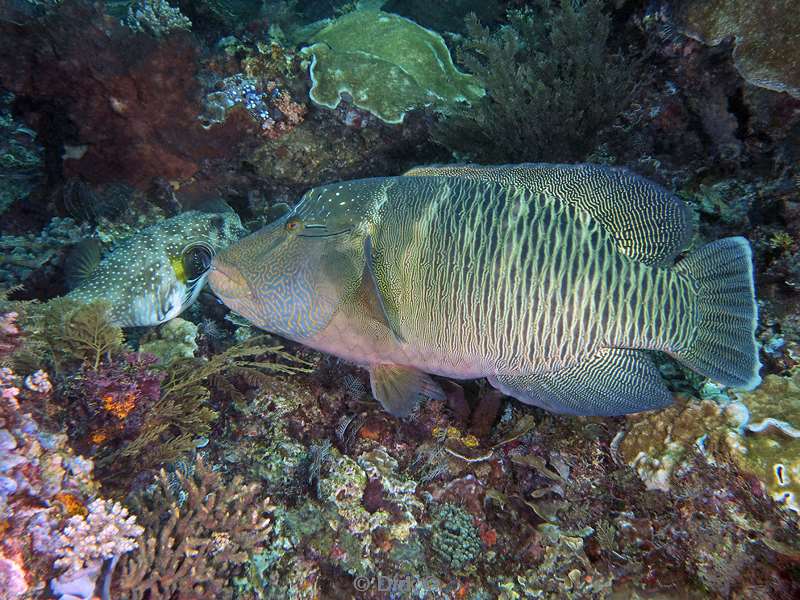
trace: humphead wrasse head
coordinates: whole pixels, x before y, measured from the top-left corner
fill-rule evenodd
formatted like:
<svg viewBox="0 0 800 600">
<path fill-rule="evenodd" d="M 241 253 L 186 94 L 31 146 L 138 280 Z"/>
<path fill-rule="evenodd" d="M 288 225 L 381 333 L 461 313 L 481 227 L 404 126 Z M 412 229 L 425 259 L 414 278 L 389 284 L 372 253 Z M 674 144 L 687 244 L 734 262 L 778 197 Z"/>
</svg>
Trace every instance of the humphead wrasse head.
<svg viewBox="0 0 800 600">
<path fill-rule="evenodd" d="M 213 291 L 230 309 L 251 321 L 256 326 L 301 342 L 321 331 L 330 321 L 337 309 L 355 294 L 360 284 L 365 263 L 365 246 L 391 178 L 375 178 L 319 187 L 308 191 L 295 207 L 266 227 L 234 244 L 214 258 L 208 280 Z"/>
</svg>

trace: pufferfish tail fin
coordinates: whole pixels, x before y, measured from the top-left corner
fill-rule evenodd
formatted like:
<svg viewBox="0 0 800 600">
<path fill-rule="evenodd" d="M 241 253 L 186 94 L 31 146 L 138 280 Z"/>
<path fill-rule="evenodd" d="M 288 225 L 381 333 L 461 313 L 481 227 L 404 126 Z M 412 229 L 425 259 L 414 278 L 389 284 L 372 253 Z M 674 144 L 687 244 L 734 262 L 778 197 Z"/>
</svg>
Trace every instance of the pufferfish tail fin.
<svg viewBox="0 0 800 600">
<path fill-rule="evenodd" d="M 700 317 L 693 343 L 687 349 L 671 353 L 674 357 L 695 371 L 724 385 L 746 390 L 754 389 L 761 381 L 757 347 L 754 335 L 757 323 L 757 306 L 755 296 L 751 249 L 748 241 L 742 237 L 732 237 L 719 240 L 702 247 L 682 260 L 674 267 L 675 271 L 688 275 L 696 284 L 698 297 L 697 302 Z"/>
</svg>

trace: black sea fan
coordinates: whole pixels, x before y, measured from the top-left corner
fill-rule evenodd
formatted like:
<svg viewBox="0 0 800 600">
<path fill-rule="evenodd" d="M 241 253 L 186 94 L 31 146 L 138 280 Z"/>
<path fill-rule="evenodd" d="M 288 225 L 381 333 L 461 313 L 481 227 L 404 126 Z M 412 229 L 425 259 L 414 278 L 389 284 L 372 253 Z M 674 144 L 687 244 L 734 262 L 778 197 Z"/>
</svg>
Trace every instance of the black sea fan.
<svg viewBox="0 0 800 600">
<path fill-rule="evenodd" d="M 487 93 L 479 103 L 469 107 L 464 105 L 434 127 L 433 139 L 463 158 L 488 163 L 539 161 L 556 162 L 582 160 L 595 147 L 598 132 L 610 126 L 626 105 L 634 88 L 639 61 L 626 59 L 609 48 L 610 18 L 603 11 L 603 1 L 597 0 L 552 2 L 546 0 L 536 3 L 536 8 L 508 12 L 509 23 L 495 33 L 484 27 L 473 14 L 467 18 L 468 36 L 457 52 L 458 60 L 482 81 Z"/>
</svg>

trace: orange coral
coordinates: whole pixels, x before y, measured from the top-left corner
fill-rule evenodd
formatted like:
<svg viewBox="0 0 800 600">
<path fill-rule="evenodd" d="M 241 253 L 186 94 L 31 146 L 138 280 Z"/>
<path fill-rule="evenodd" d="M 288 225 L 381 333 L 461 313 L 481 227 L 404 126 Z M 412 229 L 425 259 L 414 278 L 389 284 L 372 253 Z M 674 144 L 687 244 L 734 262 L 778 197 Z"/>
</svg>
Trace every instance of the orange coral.
<svg viewBox="0 0 800 600">
<path fill-rule="evenodd" d="M 99 430 L 94 432 L 90 435 L 90 439 L 93 444 L 98 445 L 102 444 L 108 440 L 109 436 L 108 432 L 104 430 Z"/>
<path fill-rule="evenodd" d="M 53 498 L 62 505 L 67 515 L 72 516 L 78 515 L 85 516 L 88 514 L 88 510 L 81 500 L 73 494 L 66 492 L 59 492 Z"/>
<path fill-rule="evenodd" d="M 104 409 L 120 420 L 124 420 L 135 407 L 136 403 L 136 397 L 134 393 L 130 392 L 119 398 L 111 393 L 102 397 Z"/>
</svg>

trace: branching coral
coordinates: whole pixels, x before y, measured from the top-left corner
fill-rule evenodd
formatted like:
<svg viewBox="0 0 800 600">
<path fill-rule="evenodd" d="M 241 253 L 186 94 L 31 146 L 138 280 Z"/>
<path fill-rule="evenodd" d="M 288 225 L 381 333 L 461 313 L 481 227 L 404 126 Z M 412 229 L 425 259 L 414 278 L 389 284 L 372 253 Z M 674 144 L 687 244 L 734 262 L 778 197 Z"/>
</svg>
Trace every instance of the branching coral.
<svg viewBox="0 0 800 600">
<path fill-rule="evenodd" d="M 136 517 L 128 514 L 127 510 L 120 503 L 98 498 L 88 505 L 88 515 L 76 515 L 69 518 L 61 532 L 52 542 L 51 552 L 58 557 L 54 563 L 56 568 L 66 568 L 65 575 L 70 576 L 88 568 L 97 567 L 103 560 L 120 556 L 138 547 L 136 540 L 144 531 L 141 526 L 136 525 Z"/>
<path fill-rule="evenodd" d="M 459 61 L 485 85 L 487 95 L 470 107 L 464 106 L 433 129 L 434 140 L 462 156 L 483 162 L 564 161 L 583 159 L 594 148 L 599 130 L 609 126 L 624 107 L 633 90 L 637 64 L 609 51 L 610 21 L 600 0 L 588 0 L 579 3 L 563 0 L 557 3 L 546 0 L 535 10 L 509 12 L 509 24 L 494 33 L 481 26 L 474 14 L 467 19 L 468 37 L 458 53 Z"/>
<path fill-rule="evenodd" d="M 147 539 L 136 552 L 123 560 L 117 586 L 118 596 L 133 600 L 160 598 L 166 600 L 185 598 L 231 598 L 233 594 L 230 580 L 253 555 L 266 547 L 271 531 L 270 514 L 273 509 L 268 499 L 260 498 L 258 484 L 243 485 L 241 478 L 235 478 L 226 485 L 221 476 L 198 461 L 193 478 L 187 478 L 178 472 L 177 477 L 187 495 L 184 503 L 180 505 L 171 488 L 166 473 L 162 470 L 156 495 L 148 505 L 142 500 L 140 520 L 147 528 Z"/>
</svg>

